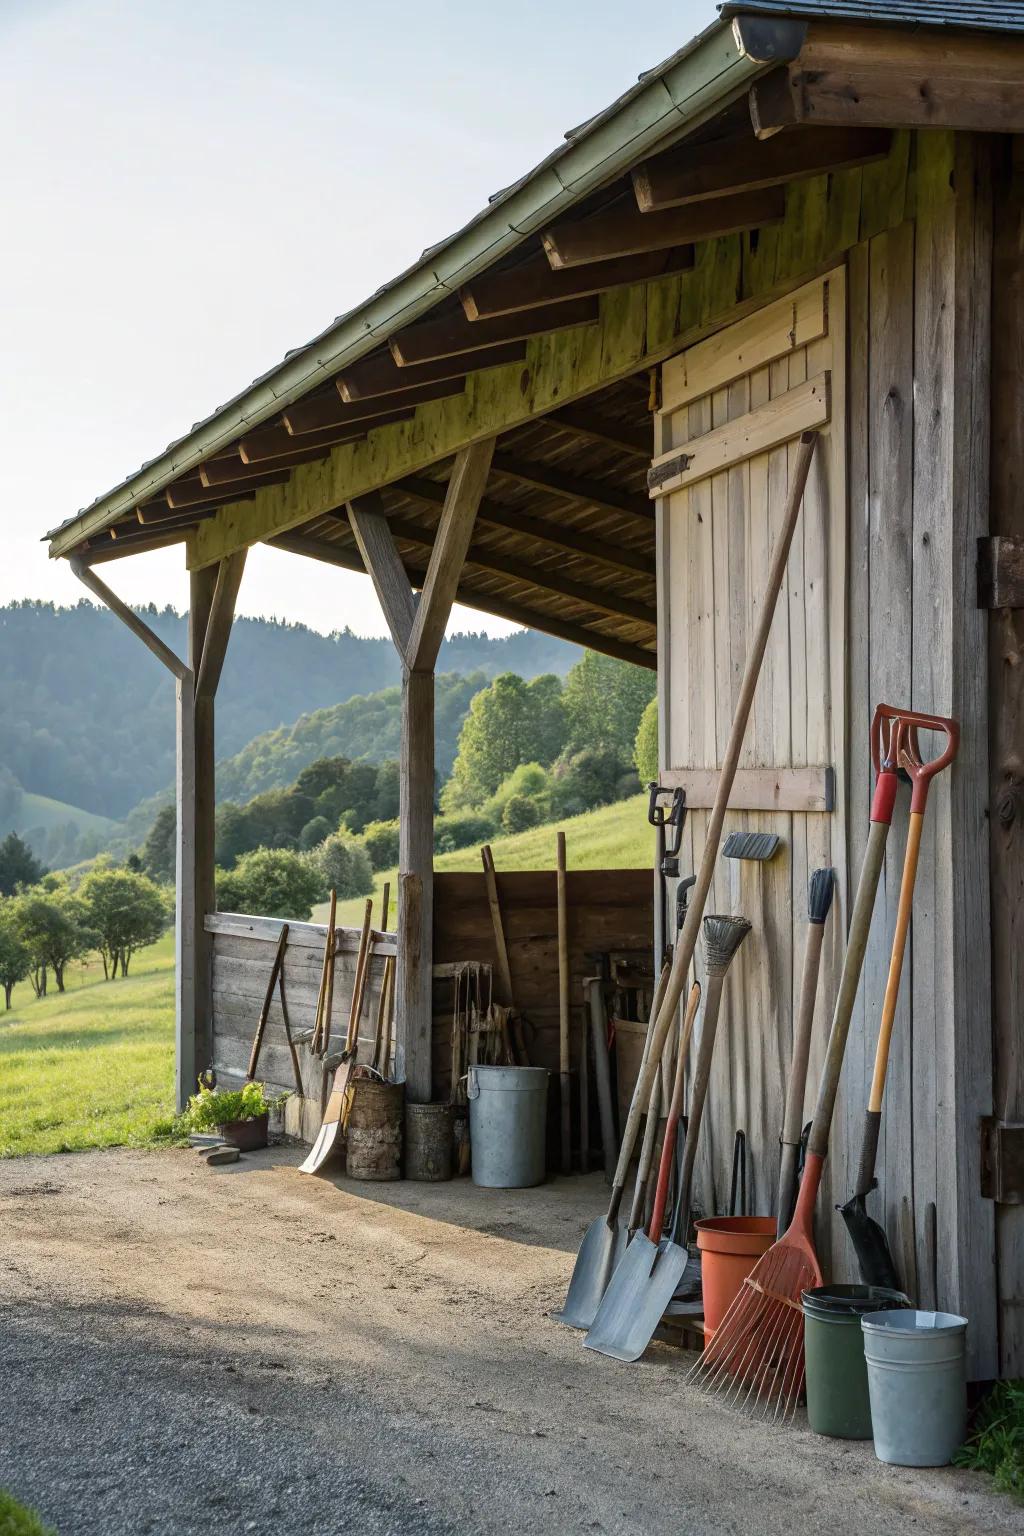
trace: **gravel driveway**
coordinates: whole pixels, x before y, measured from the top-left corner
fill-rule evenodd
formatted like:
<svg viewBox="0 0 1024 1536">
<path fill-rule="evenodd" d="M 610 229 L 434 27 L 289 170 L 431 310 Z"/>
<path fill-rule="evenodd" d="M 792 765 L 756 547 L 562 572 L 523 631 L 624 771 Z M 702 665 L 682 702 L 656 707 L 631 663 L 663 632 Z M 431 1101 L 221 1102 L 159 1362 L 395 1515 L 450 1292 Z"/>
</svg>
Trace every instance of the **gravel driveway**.
<svg viewBox="0 0 1024 1536">
<path fill-rule="evenodd" d="M 295 1150 L 273 1149 L 216 1172 L 187 1152 L 110 1152 L 0 1163 L 0 1483 L 37 1508 L 62 1536 L 234 1536 L 330 1536 L 334 1533 L 612 1533 L 629 1536 L 652 1532 L 888 1536 L 897 1531 L 970 1535 L 1020 1529 L 1019 1510 L 976 1474 L 885 1468 L 866 1446 L 821 1440 L 800 1424 L 784 1429 L 754 1426 L 686 1390 L 687 1356 L 660 1344 L 631 1368 L 581 1350 L 579 1338 L 546 1316 L 561 1300 L 581 1233 L 603 1202 L 599 1178 L 560 1180 L 533 1192 L 485 1192 L 467 1184 L 370 1186 L 298 1177 Z"/>
</svg>

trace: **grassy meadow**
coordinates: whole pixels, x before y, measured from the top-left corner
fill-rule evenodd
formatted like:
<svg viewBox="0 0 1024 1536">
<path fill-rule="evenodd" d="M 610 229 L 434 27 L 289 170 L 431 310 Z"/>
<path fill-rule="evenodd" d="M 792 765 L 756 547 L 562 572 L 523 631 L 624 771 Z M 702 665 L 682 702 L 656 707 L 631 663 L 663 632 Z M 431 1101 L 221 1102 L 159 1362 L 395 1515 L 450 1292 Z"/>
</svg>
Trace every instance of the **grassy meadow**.
<svg viewBox="0 0 1024 1536">
<path fill-rule="evenodd" d="M 65 992 L 36 1000 L 27 981 L 15 989 L 13 1010 L 0 1013 L 0 1157 L 61 1152 L 145 1142 L 168 1126 L 173 1112 L 174 938 L 169 932 L 157 944 L 134 955 L 129 977 L 106 983 L 98 957 L 87 965 L 68 965 Z"/>
</svg>

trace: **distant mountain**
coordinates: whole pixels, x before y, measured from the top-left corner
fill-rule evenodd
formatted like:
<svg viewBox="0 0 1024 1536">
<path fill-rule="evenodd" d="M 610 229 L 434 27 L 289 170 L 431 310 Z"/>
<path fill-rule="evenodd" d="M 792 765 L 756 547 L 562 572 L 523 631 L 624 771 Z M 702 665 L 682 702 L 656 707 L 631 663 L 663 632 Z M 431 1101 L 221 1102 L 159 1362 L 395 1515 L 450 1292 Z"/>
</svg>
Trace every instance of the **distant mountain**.
<svg viewBox="0 0 1024 1536">
<path fill-rule="evenodd" d="M 0 763 L 23 790 L 103 817 L 122 818 L 141 801 L 163 791 L 174 775 L 174 710 L 172 681 L 162 666 L 112 614 L 85 601 L 69 608 L 27 601 L 0 608 Z M 301 717 L 395 685 L 401 680 L 391 640 L 359 637 L 347 630 L 325 637 L 301 625 L 244 617 L 235 622 L 217 700 L 217 758 L 228 760 L 264 733 L 290 725 Z M 507 670 L 529 678 L 548 671 L 564 675 L 582 653 L 578 648 L 529 630 L 500 639 L 465 633 L 444 642 L 438 662 L 438 673 L 482 674 L 484 681 Z M 186 618 L 171 608 L 138 610 L 161 638 L 181 655 L 186 643 Z M 394 752 L 368 748 L 348 755 L 387 756 Z"/>
</svg>

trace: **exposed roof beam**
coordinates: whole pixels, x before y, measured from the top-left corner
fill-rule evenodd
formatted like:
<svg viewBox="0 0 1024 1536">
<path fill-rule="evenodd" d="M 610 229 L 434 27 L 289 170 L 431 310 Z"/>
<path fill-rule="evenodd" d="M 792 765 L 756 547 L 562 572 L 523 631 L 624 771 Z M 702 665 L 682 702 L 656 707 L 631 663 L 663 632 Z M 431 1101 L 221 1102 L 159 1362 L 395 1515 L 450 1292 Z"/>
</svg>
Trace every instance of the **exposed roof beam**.
<svg viewBox="0 0 1024 1536">
<path fill-rule="evenodd" d="M 891 131 L 884 129 L 838 128 L 811 132 L 797 130 L 762 141 L 748 136 L 695 147 L 680 145 L 636 167 L 631 174 L 639 211 L 649 213 L 729 194 L 737 194 L 883 159 L 891 147 Z"/>
<path fill-rule="evenodd" d="M 527 462 L 505 453 L 495 453 L 492 465 L 493 471 L 519 481 L 613 513 L 634 517 L 650 524 L 653 518 L 651 506 L 645 497 L 622 491 L 613 486 L 566 473 L 551 465 Z"/>
<path fill-rule="evenodd" d="M 461 291 L 460 296 L 466 318 L 475 322 L 555 303 L 573 296 L 591 296 L 615 287 L 646 281 L 694 268 L 693 246 L 683 246 L 674 250 L 649 252 L 620 260 L 594 263 L 577 270 L 555 272 L 543 255 L 508 270 L 483 275 Z"/>
<path fill-rule="evenodd" d="M 396 334 L 390 341 L 392 355 L 399 367 L 406 367 L 463 352 L 597 322 L 600 315 L 597 297 L 584 297 L 470 323 L 460 310 L 436 319 L 423 321 Z"/>
<path fill-rule="evenodd" d="M 612 544 L 588 534 L 572 525 L 554 523 L 500 505 L 492 500 L 483 499 L 478 510 L 477 521 L 531 538 L 578 555 L 582 555 L 621 570 L 629 570 L 652 577 L 657 569 L 653 556 L 627 546 Z M 444 485 L 424 477 L 411 477 L 393 485 L 391 489 L 434 507 L 444 502 Z"/>
<path fill-rule="evenodd" d="M 749 90 L 752 125 L 760 138 L 794 125 L 940 128 L 1009 133 L 1024 132 L 1024 38 L 921 30 L 904 32 L 867 26 L 811 25 L 797 60 L 771 72 Z"/>
<path fill-rule="evenodd" d="M 137 554 L 165 548 L 184 542 L 188 533 L 188 526 L 179 526 L 168 532 L 151 532 L 144 538 L 120 539 L 116 541 L 104 540 L 102 547 L 96 547 L 104 535 L 96 534 L 84 547 L 88 552 L 83 556 L 90 567 Z"/>
<path fill-rule="evenodd" d="M 167 505 L 174 510 L 208 505 L 215 501 L 224 504 L 233 502 L 246 493 L 264 487 L 284 484 L 289 478 L 288 470 L 275 470 L 254 475 L 236 482 L 220 485 L 211 496 L 211 488 L 196 480 L 181 480 L 167 487 L 165 494 Z"/>
<path fill-rule="evenodd" d="M 167 506 L 166 499 L 162 498 L 157 502 L 136 508 L 135 517 L 139 523 L 151 529 L 183 525 L 194 525 L 206 518 L 212 518 L 224 503 L 220 500 L 209 501 L 172 512 Z M 245 493 L 233 496 L 232 501 L 255 500 L 255 490 L 250 490 Z M 129 528 L 133 525 L 129 522 L 117 526 Z"/>
<path fill-rule="evenodd" d="M 293 437 L 360 422 L 367 431 L 394 419 L 392 411 L 446 398 L 463 393 L 465 385 L 464 378 L 459 377 L 416 386 L 388 396 L 386 403 L 380 398 L 346 404 L 338 397 L 337 389 L 307 398 L 288 408 L 282 416 L 286 429 Z"/>
<path fill-rule="evenodd" d="M 460 576 L 471 540 L 478 506 L 485 489 L 496 439 L 492 437 L 469 445 L 456 454 L 446 488 L 445 500 L 432 544 L 430 557 L 404 659 L 410 672 L 433 671 L 455 597 Z"/>
<path fill-rule="evenodd" d="M 280 456 L 271 462 L 255 466 L 247 473 L 250 468 L 237 451 L 231 458 L 223 457 L 201 464 L 199 471 L 200 483 L 207 488 L 215 488 L 228 484 L 257 480 L 261 483 L 268 483 L 263 478 L 265 474 L 286 470 L 301 464 L 317 461 L 329 455 L 329 448 L 321 446 L 303 448 L 296 446 L 295 439 L 291 437 L 292 449 L 290 454 Z"/>
<path fill-rule="evenodd" d="M 365 569 L 371 580 L 395 646 L 404 659 L 416 616 L 417 603 L 410 586 L 409 579 L 395 547 L 393 537 L 379 493 L 372 493 L 349 503 L 347 511 L 348 521 Z"/>
<path fill-rule="evenodd" d="M 322 431 L 305 433 L 301 443 L 282 425 L 267 427 L 242 439 L 238 445 L 240 455 L 244 463 L 251 464 L 267 463 L 272 468 L 272 461 L 308 447 L 330 448 L 339 444 L 359 441 L 365 438 L 368 429 L 365 424 L 356 423 L 348 427 L 329 428 Z M 415 412 L 411 409 L 390 414 L 388 421 L 411 419 Z M 383 419 L 376 424 L 384 424 Z"/>
<path fill-rule="evenodd" d="M 615 448 L 621 452 L 649 462 L 653 454 L 653 427 L 638 432 L 621 422 L 611 422 L 594 413 L 585 403 L 577 403 L 552 412 L 540 419 L 583 438 Z"/>
<path fill-rule="evenodd" d="M 633 202 L 619 202 L 614 208 L 578 221 L 567 220 L 548 229 L 541 238 L 550 263 L 555 270 L 609 260 L 721 236 L 781 221 L 785 213 L 785 189 L 775 187 L 704 201 L 658 213 L 640 213 Z"/>
<path fill-rule="evenodd" d="M 477 592 L 462 584 L 456 594 L 456 601 L 462 605 L 554 636 L 650 669 L 657 667 L 656 652 L 589 628 L 582 623 L 566 621 L 544 611 L 486 593 Z M 287 532 L 266 541 L 272 546 L 363 574 L 363 566 L 359 555 L 352 548 L 324 542 L 296 532 Z M 406 564 L 407 573 L 414 586 L 421 586 L 426 574 L 424 569 Z"/>
<path fill-rule="evenodd" d="M 347 402 L 387 395 L 409 388 L 411 384 L 456 378 L 467 373 L 524 361 L 526 354 L 526 341 L 518 341 L 451 355 L 411 368 L 400 369 L 389 350 L 382 351 L 354 365 L 335 381 L 342 400 Z"/>
</svg>

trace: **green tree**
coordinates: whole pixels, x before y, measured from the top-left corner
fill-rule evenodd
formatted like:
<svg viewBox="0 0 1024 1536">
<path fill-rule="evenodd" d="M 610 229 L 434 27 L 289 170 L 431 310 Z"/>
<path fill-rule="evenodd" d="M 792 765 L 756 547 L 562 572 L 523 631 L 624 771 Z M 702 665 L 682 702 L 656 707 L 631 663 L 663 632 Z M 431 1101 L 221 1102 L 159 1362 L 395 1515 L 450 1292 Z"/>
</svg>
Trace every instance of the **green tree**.
<svg viewBox="0 0 1024 1536">
<path fill-rule="evenodd" d="M 568 721 L 567 752 L 573 753 L 587 749 L 616 750 L 628 765 L 632 759 L 635 741 L 643 712 L 657 690 L 655 672 L 589 650 L 570 671 L 564 687 L 563 696 Z"/>
<path fill-rule="evenodd" d="M 45 891 L 37 887 L 21 892 L 13 901 L 15 923 L 18 934 L 29 954 L 33 988 L 38 997 L 46 995 L 48 971 L 52 969 L 59 993 L 64 991 L 64 976 L 67 963 L 86 954 L 96 946 L 97 935 L 88 924 L 88 914 L 83 900 L 66 889 Z"/>
<path fill-rule="evenodd" d="M 35 856 L 30 846 L 12 831 L 0 842 L 0 895 L 12 896 L 19 886 L 29 887 L 36 884 L 46 872 L 44 866 Z"/>
<path fill-rule="evenodd" d="M 302 850 L 309 851 L 319 846 L 332 833 L 332 824 L 325 815 L 316 815 L 302 829 L 299 836 L 299 845 Z"/>
<path fill-rule="evenodd" d="M 659 745 L 658 741 L 659 727 L 657 698 L 653 697 L 648 703 L 641 717 L 634 744 L 633 759 L 641 784 L 645 785 L 658 779 L 659 771 Z"/>
<path fill-rule="evenodd" d="M 11 1009 L 13 988 L 28 975 L 31 969 L 31 957 L 19 934 L 12 903 L 9 898 L 0 898 L 0 984 L 4 989 L 6 1011 Z"/>
<path fill-rule="evenodd" d="M 459 737 L 459 747 L 451 778 L 442 796 L 442 808 L 447 812 L 479 806 L 524 758 L 523 743 L 527 711 L 527 686 L 521 677 L 507 672 L 474 696 Z"/>
<path fill-rule="evenodd" d="M 373 873 L 370 858 L 364 845 L 350 834 L 339 831 L 326 838 L 316 850 L 313 857 L 320 874 L 324 892 L 335 890 L 340 900 L 369 894 L 373 888 Z"/>
<path fill-rule="evenodd" d="M 313 904 L 321 897 L 323 882 L 321 871 L 309 856 L 287 849 L 258 848 L 242 855 L 231 870 L 218 869 L 216 874 L 218 910 L 244 912 L 299 921 L 309 920 Z"/>
<path fill-rule="evenodd" d="M 526 686 L 527 708 L 527 734 L 523 744 L 521 761 L 535 761 L 546 767 L 550 766 L 558 757 L 566 744 L 568 725 L 562 680 L 554 674 L 545 674 L 531 680 Z"/>
<path fill-rule="evenodd" d="M 156 883 L 146 876 L 127 869 L 107 868 L 93 871 L 80 884 L 78 891 L 103 961 L 105 975 L 110 979 L 128 974 L 131 957 L 136 950 L 156 942 L 167 925 L 169 914 L 164 893 Z"/>
<path fill-rule="evenodd" d="M 379 820 L 367 824 L 362 833 L 361 839 L 374 871 L 390 869 L 398 864 L 400 828 L 398 820 Z"/>
<path fill-rule="evenodd" d="M 502 819 L 502 828 L 508 834 L 513 835 L 537 825 L 540 820 L 540 809 L 537 801 L 524 795 L 512 795 L 505 804 Z"/>
<path fill-rule="evenodd" d="M 150 877 L 157 881 L 170 882 L 174 881 L 176 870 L 177 820 L 175 806 L 166 805 L 159 811 L 147 836 L 141 854 L 142 867 Z"/>
</svg>

